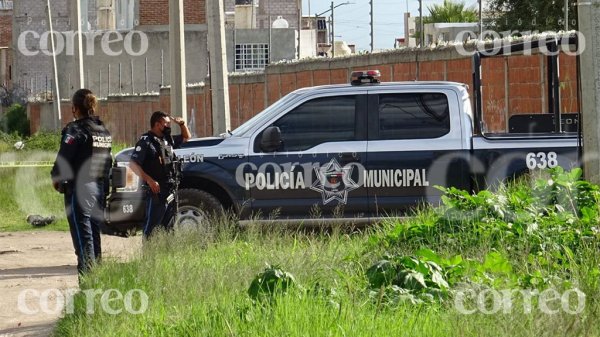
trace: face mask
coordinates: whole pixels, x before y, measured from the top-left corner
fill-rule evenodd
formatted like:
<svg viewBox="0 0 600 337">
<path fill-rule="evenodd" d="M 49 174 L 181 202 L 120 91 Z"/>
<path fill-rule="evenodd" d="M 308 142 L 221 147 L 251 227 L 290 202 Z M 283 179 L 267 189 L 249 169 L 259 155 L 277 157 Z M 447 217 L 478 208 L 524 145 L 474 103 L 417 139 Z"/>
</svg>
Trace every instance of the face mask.
<svg viewBox="0 0 600 337">
<path fill-rule="evenodd" d="M 169 127 L 164 127 L 162 131 L 164 135 L 169 136 L 171 133 L 171 128 Z"/>
</svg>

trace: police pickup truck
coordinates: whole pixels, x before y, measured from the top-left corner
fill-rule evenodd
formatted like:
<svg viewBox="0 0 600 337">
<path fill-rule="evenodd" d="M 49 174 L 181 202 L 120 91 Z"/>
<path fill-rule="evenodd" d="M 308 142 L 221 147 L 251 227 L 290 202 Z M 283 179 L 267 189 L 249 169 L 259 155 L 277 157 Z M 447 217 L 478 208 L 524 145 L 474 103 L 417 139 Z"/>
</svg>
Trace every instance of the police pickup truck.
<svg viewBox="0 0 600 337">
<path fill-rule="evenodd" d="M 578 133 L 549 130 L 534 133 L 474 134 L 476 122 L 466 84 L 451 82 L 413 82 L 379 83 L 379 71 L 353 72 L 351 84 L 322 86 L 299 89 L 287 95 L 234 130 L 218 137 L 192 139 L 176 152 L 182 162 L 182 177 L 179 189 L 179 206 L 177 222 L 181 224 L 200 224 L 211 211 L 230 209 L 241 219 L 276 219 L 288 221 L 333 221 L 370 222 L 379 218 L 400 213 L 421 203 L 437 203 L 442 193 L 435 186 L 451 186 L 468 190 L 479 190 L 504 179 L 520 175 L 534 169 L 561 166 L 568 168 L 578 165 Z M 129 183 L 112 194 L 109 201 L 108 225 L 114 230 L 123 231 L 140 226 L 142 222 L 144 207 L 135 176 L 130 176 Z M 125 167 L 131 152 L 130 148 L 116 155 L 117 165 Z M 540 123 L 534 122 L 520 128 L 539 128 Z M 553 114 L 546 114 L 552 127 Z"/>
</svg>

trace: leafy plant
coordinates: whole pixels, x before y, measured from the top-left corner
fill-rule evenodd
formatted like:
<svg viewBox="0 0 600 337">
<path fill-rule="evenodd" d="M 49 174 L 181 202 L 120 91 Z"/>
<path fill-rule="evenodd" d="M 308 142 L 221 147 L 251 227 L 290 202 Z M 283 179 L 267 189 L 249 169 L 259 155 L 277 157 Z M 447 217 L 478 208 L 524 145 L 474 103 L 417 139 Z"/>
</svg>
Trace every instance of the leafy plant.
<svg viewBox="0 0 600 337">
<path fill-rule="evenodd" d="M 30 129 L 29 120 L 28 120 L 25 106 L 18 104 L 12 104 L 6 111 L 2 121 L 2 125 L 5 125 L 5 132 L 10 133 L 15 133 L 22 137 L 29 136 L 30 134 Z"/>
<path fill-rule="evenodd" d="M 582 171 L 577 168 L 567 172 L 558 167 L 513 184 L 507 184 L 494 193 L 486 190 L 473 194 L 452 187 L 446 188 L 436 187 L 444 192 L 441 206 L 422 213 L 421 217 L 389 225 L 372 239 L 373 242 L 383 242 L 387 247 L 409 242 L 416 242 L 427 244 L 454 239 L 464 244 L 480 245 L 484 244 L 494 248 L 525 248 L 531 253 L 561 252 L 564 246 L 575 252 L 582 242 L 599 238 L 597 229 L 600 221 L 600 191 L 599 187 L 581 179 Z"/>
<path fill-rule="evenodd" d="M 431 250 L 427 249 L 418 250 L 415 255 L 387 255 L 367 269 L 366 274 L 371 289 L 371 296 L 378 299 L 378 302 L 394 303 L 408 301 L 412 303 L 430 302 L 445 297 L 450 287 L 450 283 L 461 278 L 462 268 L 462 258 L 457 256 L 449 260 L 443 259 Z"/>
<path fill-rule="evenodd" d="M 248 290 L 249 296 L 254 300 L 272 299 L 275 295 L 286 293 L 288 289 L 295 285 L 295 279 L 293 275 L 284 271 L 278 266 L 274 266 L 268 265 L 265 269 L 254 278 Z"/>
<path fill-rule="evenodd" d="M 59 132 L 39 132 L 34 135 L 26 139 L 25 144 L 25 150 L 35 150 L 44 151 L 57 152 L 59 148 L 60 144 L 61 137 Z"/>
</svg>

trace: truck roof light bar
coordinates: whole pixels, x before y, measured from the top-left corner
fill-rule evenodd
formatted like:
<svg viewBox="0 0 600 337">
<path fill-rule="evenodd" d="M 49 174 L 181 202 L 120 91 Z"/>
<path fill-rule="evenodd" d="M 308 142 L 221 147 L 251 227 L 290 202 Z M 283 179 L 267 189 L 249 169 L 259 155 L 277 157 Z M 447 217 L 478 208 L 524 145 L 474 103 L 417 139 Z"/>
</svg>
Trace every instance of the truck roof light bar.
<svg viewBox="0 0 600 337">
<path fill-rule="evenodd" d="M 366 83 L 369 84 L 375 84 L 380 83 L 380 79 L 381 75 L 379 70 L 365 70 L 361 71 L 353 71 L 351 75 L 351 85 L 361 85 Z"/>
</svg>

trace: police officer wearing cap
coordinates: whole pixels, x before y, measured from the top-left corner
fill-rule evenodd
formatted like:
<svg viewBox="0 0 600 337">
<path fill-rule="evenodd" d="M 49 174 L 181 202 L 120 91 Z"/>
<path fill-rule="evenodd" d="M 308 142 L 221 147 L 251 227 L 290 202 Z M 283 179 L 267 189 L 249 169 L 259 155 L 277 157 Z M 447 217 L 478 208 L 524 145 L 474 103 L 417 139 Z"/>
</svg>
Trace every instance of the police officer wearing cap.
<svg viewBox="0 0 600 337">
<path fill-rule="evenodd" d="M 157 111 L 152 114 L 150 122 L 151 129 L 139 139 L 131 156 L 129 167 L 143 180 L 143 186 L 146 191 L 146 215 L 143 232 L 145 238 L 149 238 L 156 226 L 168 227 L 174 215 L 173 203 L 170 202 L 169 197 L 174 192 L 173 171 L 173 164 L 176 157 L 172 150 L 179 147 L 191 137 L 189 130 L 182 119 L 177 117 L 173 118 L 161 111 Z M 181 135 L 171 137 L 171 120 L 180 126 Z"/>
<path fill-rule="evenodd" d="M 97 99 L 89 89 L 80 89 L 72 96 L 72 111 L 75 121 L 70 123 L 63 129 L 60 147 L 57 157 L 51 172 L 51 176 L 54 188 L 64 195 L 64 201 L 66 214 L 78 263 L 77 268 L 80 274 L 84 273 L 101 259 L 100 225 L 104 220 L 105 193 L 108 188 L 108 177 L 110 168 L 112 164 L 111 151 L 112 142 L 111 135 L 102 122 L 95 114 L 97 106 Z"/>
</svg>

